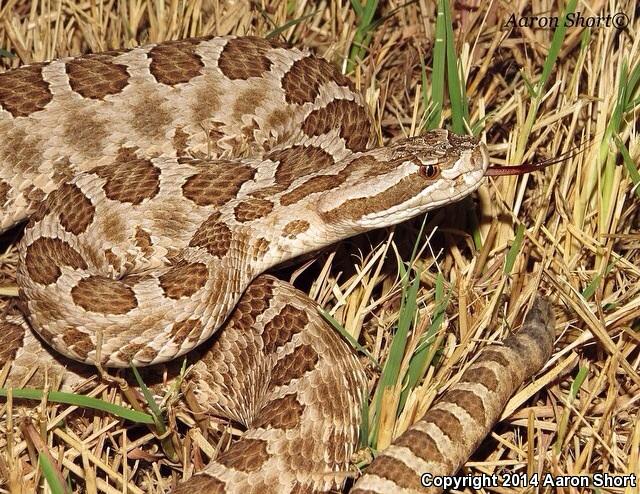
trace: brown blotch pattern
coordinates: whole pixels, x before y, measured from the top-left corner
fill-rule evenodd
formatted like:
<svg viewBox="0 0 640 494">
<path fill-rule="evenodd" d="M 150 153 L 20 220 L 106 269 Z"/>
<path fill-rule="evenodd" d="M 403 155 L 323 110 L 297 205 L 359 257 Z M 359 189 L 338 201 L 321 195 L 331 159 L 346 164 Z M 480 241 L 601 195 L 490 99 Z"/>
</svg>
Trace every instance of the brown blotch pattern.
<svg viewBox="0 0 640 494">
<path fill-rule="evenodd" d="M 501 352 L 497 351 L 487 348 L 482 353 L 477 359 L 476 363 L 487 362 L 494 362 L 506 369 L 510 368 L 511 363 Z"/>
<path fill-rule="evenodd" d="M 108 249 L 104 251 L 104 256 L 108 264 L 117 272 L 121 269 L 122 265 L 120 258 L 110 249 Z"/>
<path fill-rule="evenodd" d="M 87 228 L 93 221 L 95 212 L 95 208 L 88 197 L 74 184 L 70 184 L 66 183 L 61 186 L 55 195 L 55 208 L 59 213 L 59 220 L 61 225 L 66 231 L 77 235 L 85 232 Z"/>
<path fill-rule="evenodd" d="M 230 327 L 236 326 L 241 330 L 249 331 L 253 327 L 257 317 L 267 308 L 273 292 L 272 281 L 266 278 L 259 278 L 249 286 L 236 306 L 230 321 Z"/>
<path fill-rule="evenodd" d="M 209 147 L 214 150 L 221 150 L 218 143 L 221 139 L 225 137 L 225 132 L 219 130 L 214 122 L 214 126 L 207 132 L 208 142 Z"/>
<path fill-rule="evenodd" d="M 170 337 L 174 344 L 179 345 L 192 334 L 199 334 L 201 330 L 202 326 L 201 322 L 196 319 L 188 319 L 174 323 L 170 331 Z"/>
<path fill-rule="evenodd" d="M 444 409 L 438 408 L 429 410 L 428 421 L 434 424 L 454 443 L 459 440 L 460 437 L 463 437 L 463 430 L 462 425 L 459 420 L 455 415 Z"/>
<path fill-rule="evenodd" d="M 134 237 L 135 244 L 141 251 L 145 257 L 150 257 L 153 252 L 153 243 L 150 234 L 140 226 L 137 226 Z"/>
<path fill-rule="evenodd" d="M 235 196 L 245 182 L 252 180 L 256 172 L 253 168 L 235 163 L 220 161 L 218 166 L 210 170 L 195 174 L 187 179 L 182 187 L 183 193 L 185 197 L 200 206 L 215 206 L 219 207 L 223 205 Z"/>
<path fill-rule="evenodd" d="M 0 125 L 0 162 L 7 163 L 19 173 L 29 174 L 36 172 L 36 170 L 44 160 L 43 151 L 43 143 L 36 134 L 28 133 L 21 128 L 17 128 L 11 124 Z"/>
<path fill-rule="evenodd" d="M 131 98 L 132 103 L 129 110 L 130 114 L 130 122 L 133 129 L 144 138 L 154 141 L 164 140 L 168 129 L 173 122 L 174 116 L 171 108 L 167 103 L 166 98 L 158 93 L 156 89 L 152 87 L 140 92 Z"/>
<path fill-rule="evenodd" d="M 181 127 L 176 127 L 172 141 L 177 157 L 178 156 L 185 155 L 188 148 L 188 144 L 189 134 L 184 131 Z"/>
<path fill-rule="evenodd" d="M 219 110 L 221 105 L 220 98 L 221 91 L 215 78 L 203 78 L 194 89 L 193 97 L 188 103 L 191 113 L 191 119 L 193 123 L 202 126 Z M 201 104 L 204 100 L 207 104 Z"/>
<path fill-rule="evenodd" d="M 62 339 L 69 350 L 73 351 L 75 353 L 82 359 L 86 359 L 89 353 L 96 348 L 89 335 L 72 327 L 67 327 L 62 334 Z"/>
<path fill-rule="evenodd" d="M 296 394 L 288 394 L 283 397 L 271 401 L 266 404 L 259 413 L 259 417 L 252 426 L 256 428 L 261 428 L 292 429 L 299 426 L 305 406 L 297 401 Z"/>
<path fill-rule="evenodd" d="M 242 439 L 231 446 L 229 450 L 220 457 L 217 462 L 229 468 L 235 469 L 243 472 L 250 473 L 259 469 L 269 458 L 266 441 L 255 439 Z"/>
<path fill-rule="evenodd" d="M 344 170 L 344 172 L 351 174 L 356 174 L 363 178 L 369 178 L 388 173 L 398 167 L 398 162 L 391 160 L 382 162 L 370 155 L 365 155 L 354 159 L 348 163 Z"/>
<path fill-rule="evenodd" d="M 29 205 L 29 208 L 35 208 L 45 199 L 46 195 L 43 190 L 39 188 L 32 184 L 30 184 L 23 190 L 22 195 Z"/>
<path fill-rule="evenodd" d="M 292 339 L 294 335 L 302 331 L 304 327 L 308 322 L 308 317 L 305 311 L 288 304 L 282 308 L 280 312 L 276 315 L 266 324 L 262 335 L 264 343 L 264 348 L 267 353 L 273 353 Z"/>
<path fill-rule="evenodd" d="M 294 108 L 290 106 L 285 106 L 273 109 L 266 118 L 264 127 L 272 130 L 272 134 L 276 128 L 278 135 L 271 148 L 265 146 L 265 150 L 270 150 L 273 146 L 289 140 L 294 132 L 291 128 L 289 124 L 295 116 L 296 112 Z"/>
<path fill-rule="evenodd" d="M 303 220 L 295 220 L 286 224 L 283 230 L 283 235 L 290 239 L 294 239 L 300 234 L 305 232 L 309 229 L 310 225 L 309 221 Z"/>
<path fill-rule="evenodd" d="M 160 285 L 166 296 L 172 299 L 179 299 L 185 297 L 189 297 L 205 286 L 208 278 L 208 270 L 206 265 L 198 262 L 192 263 L 183 260 L 171 268 L 164 274 L 159 277 Z"/>
<path fill-rule="evenodd" d="M 263 238 L 259 238 L 254 244 L 252 250 L 252 260 L 256 261 L 262 258 L 269 249 L 270 243 L 269 241 Z"/>
<path fill-rule="evenodd" d="M 81 155 L 83 160 L 90 163 L 93 159 L 98 160 L 105 156 L 105 148 L 112 133 L 109 122 L 105 114 L 96 110 L 93 105 L 87 105 L 84 103 L 78 103 L 75 108 L 65 112 L 60 115 L 61 123 L 57 126 L 62 129 L 62 136 L 65 144 Z"/>
<path fill-rule="evenodd" d="M 289 148 L 268 153 L 264 158 L 279 163 L 275 175 L 275 180 L 277 184 L 283 187 L 287 187 L 297 179 L 309 175 L 314 174 L 334 164 L 334 157 L 322 149 L 315 146 L 307 146 L 297 145 Z"/>
<path fill-rule="evenodd" d="M 218 221 L 219 217 L 219 213 L 215 213 L 202 223 L 193 236 L 189 244 L 192 247 L 202 247 L 213 256 L 220 258 L 224 257 L 229 250 L 232 239 L 232 232 L 226 224 Z"/>
<path fill-rule="evenodd" d="M 106 240 L 113 243 L 119 243 L 124 242 L 127 238 L 127 228 L 125 215 L 124 215 L 114 211 L 107 216 L 102 216 L 100 219 L 100 235 Z"/>
<path fill-rule="evenodd" d="M 27 248 L 25 259 L 25 265 L 31 279 L 37 283 L 45 285 L 55 283 L 62 273 L 60 266 L 67 266 L 73 269 L 87 269 L 87 264 L 79 253 L 67 243 L 60 239 L 42 237 L 37 239 L 31 244 Z"/>
<path fill-rule="evenodd" d="M 0 368 L 4 367 L 6 363 L 13 360 L 18 349 L 22 346 L 23 342 L 25 329 L 20 325 L 12 323 L 3 319 L 0 319 Z"/>
<path fill-rule="evenodd" d="M 132 288 L 136 286 L 137 284 L 149 281 L 154 279 L 153 275 L 147 274 L 129 274 L 122 278 L 122 282 L 127 286 Z M 131 258 L 130 261 L 133 262 L 133 258 Z"/>
<path fill-rule="evenodd" d="M 201 40 L 197 39 L 173 41 L 160 44 L 151 49 L 148 56 L 151 60 L 150 67 L 150 72 L 158 82 L 171 86 L 188 82 L 193 78 L 201 74 L 201 71 L 204 65 L 201 59 L 196 52 L 196 48 Z"/>
<path fill-rule="evenodd" d="M 270 185 L 259 189 L 251 191 L 248 195 L 253 198 L 266 199 L 271 199 L 275 195 L 284 191 L 286 187 L 279 185 Z"/>
<path fill-rule="evenodd" d="M 334 67 L 325 60 L 309 56 L 296 61 L 282 79 L 282 87 L 285 92 L 285 98 L 287 103 L 302 104 L 315 101 L 321 86 L 330 82 L 334 81 L 340 86 L 352 87 L 351 82 Z"/>
<path fill-rule="evenodd" d="M 137 353 L 145 347 L 145 343 L 129 343 L 122 348 L 117 352 L 117 356 L 120 361 L 127 362 L 131 362 L 134 358 Z"/>
<path fill-rule="evenodd" d="M 491 369 L 483 366 L 473 366 L 466 371 L 461 378 L 460 383 L 479 383 L 491 391 L 498 391 L 499 383 L 495 374 Z"/>
<path fill-rule="evenodd" d="M 373 474 L 382 478 L 390 480 L 396 483 L 399 487 L 409 489 L 422 490 L 420 479 L 420 475 L 401 461 L 391 456 L 387 456 L 383 454 L 367 469 L 366 473 L 369 475 Z"/>
<path fill-rule="evenodd" d="M 3 89 L 0 92 L 0 105 L 15 117 L 26 117 L 33 113 L 44 109 L 53 98 L 49 88 L 49 84 L 42 78 L 42 69 L 48 64 L 44 63 L 39 63 L 0 73 L 0 87 Z"/>
<path fill-rule="evenodd" d="M 235 220 L 241 223 L 248 222 L 267 216 L 273 209 L 274 205 L 271 201 L 264 199 L 253 198 L 242 202 L 235 206 L 234 211 Z"/>
<path fill-rule="evenodd" d="M 309 451 L 313 451 L 317 446 L 317 439 L 310 435 L 305 434 L 293 441 L 289 448 L 290 454 L 288 460 L 291 470 L 303 472 L 310 472 L 317 471 L 319 458 L 307 453 Z"/>
<path fill-rule="evenodd" d="M 158 355 L 159 351 L 155 349 L 148 345 L 146 345 L 144 349 L 139 352 L 136 356 L 136 359 L 141 362 L 152 362 Z"/>
<path fill-rule="evenodd" d="M 314 177 L 287 193 L 283 194 L 280 199 L 280 203 L 284 206 L 292 205 L 307 197 L 312 194 L 329 190 L 336 187 L 341 184 L 346 180 L 346 175 L 341 173 L 336 175 L 322 175 Z"/>
<path fill-rule="evenodd" d="M 398 438 L 394 445 L 400 447 L 405 447 L 412 451 L 417 457 L 421 458 L 425 461 L 443 464 L 450 464 L 450 461 L 441 453 L 433 439 L 427 434 L 421 431 L 414 429 L 409 429 Z"/>
<path fill-rule="evenodd" d="M 218 66 L 222 73 L 228 78 L 234 80 L 244 80 L 254 77 L 260 77 L 264 73 L 270 70 L 272 63 L 265 55 L 272 47 L 271 43 L 265 39 L 253 37 L 245 37 L 229 40 L 221 52 L 218 62 Z"/>
<path fill-rule="evenodd" d="M 232 109 L 232 113 L 235 119 L 240 120 L 244 114 L 254 115 L 257 108 L 261 107 L 267 98 L 266 91 L 252 87 L 236 96 Z M 250 135 L 246 137 L 251 137 Z"/>
<path fill-rule="evenodd" d="M 176 487 L 172 492 L 175 494 L 192 494 L 200 492 L 211 494 L 225 494 L 227 491 L 225 482 L 208 474 L 200 473 L 201 474 L 196 474 L 191 477 L 188 482 L 184 482 L 178 483 Z"/>
<path fill-rule="evenodd" d="M 135 158 L 124 162 L 117 162 L 113 164 L 94 168 L 93 172 L 102 178 L 107 179 L 103 189 L 107 197 L 112 200 L 135 205 L 139 204 L 146 199 L 150 199 L 156 196 L 159 191 L 160 185 L 160 170 L 152 164 L 151 160 Z"/>
<path fill-rule="evenodd" d="M 12 187 L 7 183 L 1 180 L 0 181 L 0 206 L 2 206 L 6 203 L 8 199 L 9 191 Z"/>
<path fill-rule="evenodd" d="M 485 409 L 481 398 L 473 393 L 465 390 L 458 390 L 454 389 L 446 393 L 446 394 L 443 398 L 443 402 L 453 403 L 464 409 L 471 417 L 471 418 L 483 426 L 485 423 Z"/>
<path fill-rule="evenodd" d="M 416 173 L 407 176 L 381 193 L 368 197 L 364 197 L 348 200 L 334 209 L 322 214 L 326 221 L 331 222 L 346 218 L 352 219 L 356 219 L 370 213 L 385 210 L 402 203 L 414 197 L 424 189 L 424 180 Z"/>
<path fill-rule="evenodd" d="M 362 151 L 366 149 L 370 135 L 370 125 L 369 116 L 367 110 L 354 101 L 346 100 L 333 100 L 324 107 L 313 111 L 305 120 L 302 127 L 306 135 L 311 136 L 319 136 L 337 128 L 341 129 L 339 135 L 344 139 L 347 147 L 353 151 Z"/>
<path fill-rule="evenodd" d="M 120 93 L 127 86 L 129 79 L 129 74 L 125 65 L 114 63 L 113 56 L 106 54 L 97 54 L 93 55 L 88 55 L 78 58 L 66 63 L 65 67 L 71 89 L 85 98 L 100 100 L 104 99 L 106 96 Z"/>
<path fill-rule="evenodd" d="M 319 359 L 317 352 L 309 345 L 300 345 L 291 353 L 283 357 L 277 362 L 272 371 L 271 387 L 275 387 L 285 385 L 291 382 L 292 380 L 301 378 L 306 373 L 314 369 Z"/>
<path fill-rule="evenodd" d="M 92 276 L 82 279 L 72 288 L 71 293 L 73 301 L 79 306 L 88 311 L 97 313 L 119 315 L 125 314 L 137 307 L 138 303 L 133 290 L 120 281 L 102 276 Z"/>
<path fill-rule="evenodd" d="M 65 316 L 59 312 L 59 300 L 56 296 L 56 300 L 52 300 L 53 297 L 48 295 L 41 295 L 35 300 L 29 300 L 29 308 L 32 309 L 34 314 L 37 313 L 44 317 L 43 317 L 45 325 L 49 321 L 61 321 Z M 47 342 L 55 341 L 58 335 L 42 326 L 37 331 L 40 336 Z M 52 309 L 49 311 L 46 309 Z"/>
</svg>

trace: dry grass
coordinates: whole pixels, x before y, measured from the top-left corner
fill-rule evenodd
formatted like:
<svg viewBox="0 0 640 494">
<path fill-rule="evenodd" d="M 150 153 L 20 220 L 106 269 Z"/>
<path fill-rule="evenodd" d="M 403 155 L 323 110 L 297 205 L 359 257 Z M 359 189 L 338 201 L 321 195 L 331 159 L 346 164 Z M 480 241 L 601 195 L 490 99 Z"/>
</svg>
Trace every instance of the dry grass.
<svg viewBox="0 0 640 494">
<path fill-rule="evenodd" d="M 503 29 L 508 14 L 558 13 L 554 3 L 536 0 L 514 3 L 457 2 L 453 15 L 456 43 L 473 123 L 486 116 L 482 130 L 496 164 L 558 157 L 584 142 L 581 153 L 544 171 L 523 177 L 490 179 L 475 196 L 476 228 L 468 202 L 441 209 L 428 217 L 428 231 L 438 226 L 415 263 L 420 272 L 419 311 L 425 323 L 418 325 L 407 346 L 403 372 L 433 311 L 438 272 L 451 296 L 444 327 L 437 333 L 438 352 L 430 352 L 424 379 L 407 394 L 404 409 L 396 415 L 398 388 L 384 397 L 382 416 L 387 418 L 374 446 L 383 447 L 414 420 L 457 376 L 482 345 L 507 333 L 516 323 L 533 294 L 544 289 L 553 295 L 558 318 L 556 354 L 542 372 L 511 401 L 501 423 L 465 468 L 464 473 L 549 472 L 556 475 L 608 473 L 640 475 L 640 355 L 638 351 L 640 308 L 640 200 L 613 136 L 627 149 L 631 166 L 640 156 L 636 110 L 617 115 L 615 110 L 625 63 L 632 66 L 640 60 L 640 20 L 635 2 L 599 1 L 577 7 L 585 15 L 625 12 L 632 22 L 626 30 L 569 28 L 541 99 L 532 97 L 526 83 L 540 77 L 554 30 L 532 28 Z M 266 34 L 289 21 L 311 15 L 282 33 L 289 42 L 308 46 L 345 69 L 359 20 L 348 1 L 247 2 L 134 0 L 94 2 L 6 0 L 0 4 L 0 47 L 18 55 L 1 61 L 5 67 L 61 56 L 202 34 Z M 69 410 L 43 403 L 31 424 L 24 423 L 11 407 L 0 407 L 0 430 L 10 432 L 0 457 L 0 478 L 12 471 L 10 483 L 0 483 L 0 493 L 12 486 L 16 492 L 33 490 L 41 475 L 33 448 L 34 437 L 46 444 L 77 492 L 109 492 L 146 492 L 159 492 L 207 462 L 218 442 L 197 432 L 183 437 L 184 427 L 200 420 L 178 405 L 168 417 L 172 440 L 161 442 L 144 427 L 130 429 L 110 416 L 95 417 L 75 432 L 55 426 Z M 322 257 L 301 278 L 315 280 L 305 286 L 381 363 L 387 358 L 392 330 L 398 319 L 399 292 L 395 255 L 408 259 L 420 225 L 415 222 L 353 240 Z M 421 0 L 413 2 L 391 1 L 380 7 L 369 43 L 350 76 L 366 95 L 383 141 L 418 132 L 424 111 L 421 84 L 421 60 L 431 68 L 436 2 Z M 0 252 L 0 304 L 15 292 L 15 251 Z M 504 274 L 505 259 L 520 224 L 525 234 L 510 274 Z M 91 392 L 116 402 L 124 401 L 117 388 L 99 384 Z M 600 489 L 599 492 L 632 493 L 638 489 Z M 515 488 L 486 489 L 486 492 L 524 492 Z M 369 364 L 372 388 L 379 372 Z M 443 123 L 448 126 L 451 115 L 444 106 Z M 593 492 L 589 489 L 564 489 L 564 493 Z M 201 459 L 190 466 L 189 456 Z"/>
</svg>

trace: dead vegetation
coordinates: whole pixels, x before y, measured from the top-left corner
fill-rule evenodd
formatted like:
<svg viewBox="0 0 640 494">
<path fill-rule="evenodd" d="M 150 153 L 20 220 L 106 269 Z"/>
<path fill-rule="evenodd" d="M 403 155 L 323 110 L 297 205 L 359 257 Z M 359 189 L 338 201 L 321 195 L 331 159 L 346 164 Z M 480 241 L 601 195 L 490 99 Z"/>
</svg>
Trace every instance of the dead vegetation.
<svg viewBox="0 0 640 494">
<path fill-rule="evenodd" d="M 524 309 L 536 291 L 551 293 L 558 318 L 556 352 L 544 370 L 512 399 L 498 427 L 462 473 L 640 474 L 640 337 L 640 214 L 638 114 L 640 67 L 640 20 L 635 2 L 615 1 L 577 5 L 583 16 L 625 13 L 629 23 L 624 29 L 569 27 L 560 46 L 552 46 L 555 29 L 504 26 L 509 16 L 560 15 L 557 4 L 538 0 L 529 2 L 456 2 L 452 6 L 453 44 L 468 105 L 468 124 L 487 142 L 495 164 L 521 163 L 568 155 L 564 161 L 534 175 L 489 179 L 473 199 L 428 215 L 424 236 L 418 240 L 420 220 L 359 238 L 322 255 L 306 272 L 287 272 L 320 303 L 383 365 L 390 357 L 400 360 L 397 379 L 376 410 L 374 398 L 370 410 L 381 422 L 370 445 L 381 449 L 415 420 L 456 377 L 482 346 L 516 328 Z M 445 100 L 441 115 L 431 114 L 435 80 L 436 1 L 384 2 L 371 19 L 346 1 L 297 2 L 259 1 L 42 1 L 6 0 L 0 4 L 0 62 L 4 68 L 57 57 L 206 34 L 274 34 L 292 44 L 308 46 L 344 69 L 367 97 L 382 142 L 419 132 L 428 121 L 447 126 L 462 115 L 450 99 Z M 221 425 L 210 424 L 181 404 L 168 408 L 164 441 L 146 425 L 135 425 L 101 413 L 66 429 L 57 425 L 76 408 L 42 402 L 27 422 L 19 409 L 1 399 L 0 414 L 0 492 L 30 492 L 44 485 L 36 451 L 47 450 L 59 473 L 75 492 L 165 492 L 171 485 L 198 470 L 229 440 Z M 413 268 L 420 281 L 416 302 L 420 317 L 401 355 L 389 356 L 391 336 L 405 314 L 401 313 L 401 292 L 396 257 L 407 261 L 416 240 L 420 250 Z M 6 304 L 15 292 L 15 234 L 3 237 L 0 252 L 0 304 Z M 93 395 L 119 404 L 126 400 L 117 387 L 95 382 L 86 388 Z M 419 351 L 424 352 L 419 379 L 411 389 L 402 387 Z M 431 324 L 430 316 L 447 295 L 446 317 L 440 326 Z M 380 371 L 366 358 L 373 394 Z M 532 492 L 536 489 L 502 487 L 481 492 Z M 634 494 L 634 488 L 603 488 L 600 492 Z M 423 335 L 432 328 L 436 340 L 424 350 Z M 593 492 L 575 487 L 557 492 Z"/>
</svg>

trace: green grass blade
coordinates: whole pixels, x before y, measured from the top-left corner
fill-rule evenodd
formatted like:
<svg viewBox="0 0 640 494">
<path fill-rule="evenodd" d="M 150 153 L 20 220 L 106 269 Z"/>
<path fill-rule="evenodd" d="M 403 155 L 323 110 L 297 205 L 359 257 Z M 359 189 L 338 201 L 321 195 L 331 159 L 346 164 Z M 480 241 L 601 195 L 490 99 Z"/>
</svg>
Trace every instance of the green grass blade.
<svg viewBox="0 0 640 494">
<path fill-rule="evenodd" d="M 398 409 L 403 410 L 410 391 L 415 388 L 424 375 L 427 367 L 431 363 L 427 360 L 430 353 L 431 346 L 435 340 L 435 336 L 441 328 L 444 321 L 445 312 L 450 299 L 449 293 L 445 298 L 444 289 L 444 278 L 441 272 L 437 274 L 435 287 L 436 291 L 435 298 L 436 306 L 429 329 L 426 332 L 422 337 L 410 361 L 407 376 L 406 385 L 401 393 Z"/>
<path fill-rule="evenodd" d="M 614 135 L 614 139 L 619 151 L 622 155 L 624 164 L 634 185 L 634 190 L 636 195 L 640 198 L 640 171 L 639 169 L 632 159 L 627 148 L 618 135 Z"/>
<path fill-rule="evenodd" d="M 433 53 L 433 57 L 431 79 L 431 100 L 425 100 L 426 88 L 426 70 L 423 82 L 423 106 L 426 112 L 429 107 L 430 108 L 425 124 L 425 130 L 439 128 L 442 116 L 442 110 L 444 102 L 445 71 L 446 51 L 446 19 L 444 9 L 444 4 L 445 0 L 439 0 L 438 5 Z"/>
<path fill-rule="evenodd" d="M 367 447 L 367 439 L 369 436 L 369 405 L 368 396 L 366 390 L 363 390 L 362 402 L 361 415 L 362 419 L 359 428 L 359 443 L 361 449 Z"/>
<path fill-rule="evenodd" d="M 485 127 L 488 120 L 492 120 L 495 114 L 496 113 L 492 111 L 487 113 L 482 117 L 477 120 L 471 124 L 471 134 L 474 136 L 478 136 Z"/>
<path fill-rule="evenodd" d="M 567 430 L 569 419 L 571 414 L 570 411 L 569 406 L 574 402 L 578 392 L 588 374 L 589 369 L 586 367 L 580 367 L 575 379 L 571 386 L 569 395 L 567 399 L 567 406 L 564 408 L 563 413 L 558 426 L 558 433 L 555 446 L 556 454 L 559 454 L 562 449 Z"/>
<path fill-rule="evenodd" d="M 141 412 L 110 403 L 96 398 L 56 391 L 51 391 L 47 393 L 47 400 L 53 402 L 66 404 L 103 411 L 126 420 L 138 423 L 149 424 L 154 424 L 153 417 L 147 413 Z M 14 398 L 34 400 L 42 401 L 43 393 L 41 390 L 30 388 L 13 388 L 12 393 Z M 7 397 L 7 390 L 4 388 L 0 388 L 0 397 Z"/>
<path fill-rule="evenodd" d="M 600 194 L 601 199 L 600 208 L 600 214 L 599 218 L 603 221 L 609 217 L 609 212 L 612 206 L 612 200 L 614 195 L 615 169 L 615 153 L 611 152 L 610 142 L 614 135 L 617 134 L 623 121 L 624 109 L 627 103 L 627 93 L 628 67 L 625 61 L 623 64 L 618 82 L 618 91 L 614 108 L 600 145 L 599 152 L 599 162 L 604 164 L 604 168 L 601 181 Z"/>
<path fill-rule="evenodd" d="M 591 299 L 595 293 L 602 280 L 602 276 L 598 273 L 585 288 L 582 292 L 582 296 L 587 300 Z"/>
<path fill-rule="evenodd" d="M 359 0 L 351 0 L 351 5 L 356 14 L 357 17 L 360 18 L 364 15 L 364 9 L 362 5 L 360 4 Z"/>
<path fill-rule="evenodd" d="M 406 348 L 409 330 L 412 327 L 417 309 L 417 295 L 420 282 L 420 278 L 416 274 L 411 281 L 403 282 L 403 292 L 397 329 L 392 339 L 388 357 L 385 362 L 375 394 L 374 399 L 374 404 L 375 420 L 371 432 L 371 444 L 377 444 L 377 439 L 382 415 L 381 410 L 384 391 L 397 385 L 400 378 L 400 369 Z"/>
<path fill-rule="evenodd" d="M 482 248 L 482 236 L 477 215 L 477 209 L 473 203 L 473 199 L 469 196 L 462 199 L 459 206 L 462 210 L 467 212 L 467 217 L 469 224 L 469 229 L 471 233 L 475 249 L 479 252 Z"/>
<path fill-rule="evenodd" d="M 640 98 L 636 98 L 636 99 L 631 101 L 625 108 L 625 113 L 626 113 L 633 111 L 639 104 L 640 106 Z"/>
<path fill-rule="evenodd" d="M 141 375 L 136 367 L 132 365 L 131 368 L 137 382 L 144 396 L 148 406 L 154 418 L 155 425 L 161 429 L 160 433 L 163 433 L 165 429 L 164 424 L 163 414 L 155 400 L 150 390 L 146 385 L 143 380 Z"/>
<path fill-rule="evenodd" d="M 558 25 L 554 32 L 548 54 L 543 65 L 543 68 L 541 76 L 535 88 L 536 99 L 541 98 L 543 90 L 553 69 L 560 52 L 560 50 L 564 41 L 567 28 L 566 21 L 567 14 L 574 12 L 577 4 L 577 0 L 569 0 L 567 3 L 566 8 Z"/>
<path fill-rule="evenodd" d="M 371 38 L 371 31 L 374 26 L 372 22 L 378 7 L 378 0 L 367 0 L 364 5 L 360 4 L 358 0 L 351 0 L 351 5 L 355 12 L 358 19 L 358 23 L 350 51 L 349 57 L 347 63 L 347 72 L 351 72 L 354 68 L 358 60 L 361 59 Z"/>
<path fill-rule="evenodd" d="M 171 460 L 176 461 L 179 457 L 172 442 L 171 437 L 165 435 L 168 429 L 166 424 L 164 415 L 154 398 L 150 390 L 144 382 L 140 374 L 135 366 L 131 366 L 133 372 L 139 387 L 142 391 L 148 407 L 151 410 L 156 432 L 160 437 L 161 444 L 165 453 Z"/>
<path fill-rule="evenodd" d="M 413 247 L 409 263 L 409 266 L 413 266 L 414 263 L 418 254 L 419 246 L 420 239 L 422 239 L 427 219 L 427 213 L 423 217 L 421 225 Z"/>
<path fill-rule="evenodd" d="M 524 236 L 525 226 L 521 224 L 518 226 L 514 240 L 508 252 L 505 260 L 504 273 L 508 275 L 512 272 L 515 262 L 519 253 L 521 249 Z"/>
<path fill-rule="evenodd" d="M 355 350 L 360 352 L 369 358 L 369 359 L 376 368 L 380 370 L 381 366 L 375 358 L 375 357 L 350 334 L 345 329 L 330 313 L 319 307 L 318 309 L 320 313 L 340 334 Z"/>
<path fill-rule="evenodd" d="M 574 12 L 577 4 L 577 0 L 568 0 L 565 10 L 554 32 L 550 48 L 543 65 L 543 69 L 539 80 L 533 87 L 533 95 L 522 130 L 519 133 L 516 145 L 516 150 L 513 158 L 515 163 L 520 163 L 525 155 L 525 148 L 532 130 L 542 98 L 544 89 L 557 59 L 566 34 L 566 18 L 568 14 Z"/>
<path fill-rule="evenodd" d="M 466 134 L 466 125 L 469 121 L 468 112 L 468 104 L 466 100 L 466 91 L 460 76 L 458 61 L 455 50 L 452 20 L 449 2 L 448 0 L 440 0 L 444 11 L 446 34 L 445 40 L 446 44 L 446 54 L 447 76 L 449 96 L 451 104 L 452 116 L 452 129 L 456 134 Z"/>
<path fill-rule="evenodd" d="M 524 70 L 520 69 L 519 72 L 525 86 L 527 90 L 528 95 L 532 98 L 536 96 L 536 90 L 533 83 L 531 82 L 524 71 Z"/>
<path fill-rule="evenodd" d="M 606 278 L 617 263 L 614 261 L 607 265 L 604 273 L 600 273 L 595 276 L 583 291 L 581 294 L 586 300 L 588 300 L 593 297 L 603 278 Z"/>
<path fill-rule="evenodd" d="M 634 95 L 637 91 L 640 84 L 640 64 L 637 64 L 631 71 L 627 78 L 626 87 L 626 96 L 623 111 L 625 114 L 633 110 L 640 102 L 640 98 L 632 99 Z"/>
<path fill-rule="evenodd" d="M 51 463 L 48 458 L 46 454 L 39 453 L 38 457 L 38 462 L 41 469 L 44 477 L 50 489 L 53 494 L 65 494 L 70 491 L 67 490 L 64 485 L 60 483 L 55 467 Z"/>
<path fill-rule="evenodd" d="M 291 20 L 269 32 L 264 38 L 268 39 L 278 36 L 287 30 L 291 27 L 296 25 L 316 15 L 320 10 L 316 10 L 306 14 L 298 18 Z"/>
</svg>

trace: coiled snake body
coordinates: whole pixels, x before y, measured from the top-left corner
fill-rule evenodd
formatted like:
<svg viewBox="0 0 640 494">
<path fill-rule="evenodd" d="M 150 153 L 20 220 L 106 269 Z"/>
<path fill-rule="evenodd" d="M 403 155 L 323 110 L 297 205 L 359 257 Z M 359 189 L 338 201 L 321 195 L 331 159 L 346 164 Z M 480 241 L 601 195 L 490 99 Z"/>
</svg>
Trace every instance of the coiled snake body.
<svg viewBox="0 0 640 494">
<path fill-rule="evenodd" d="M 177 41 L 26 66 L 0 75 L 0 232 L 29 218 L 19 249 L 18 280 L 22 315 L 11 311 L 0 323 L 0 361 L 14 361 L 8 383 L 17 382 L 27 367 L 51 358 L 28 328 L 33 328 L 47 344 L 71 359 L 108 366 L 148 365 L 172 360 L 201 344 L 224 325 L 220 335 L 194 368 L 196 395 L 209 412 L 246 424 L 247 433 L 199 474 L 177 488 L 181 492 L 322 492 L 340 486 L 356 443 L 365 378 L 357 359 L 319 315 L 313 302 L 292 287 L 262 272 L 284 261 L 370 229 L 392 225 L 468 195 L 479 186 L 488 164 L 485 147 L 471 139 L 437 131 L 371 150 L 371 125 L 365 103 L 346 78 L 322 59 L 257 38 L 217 37 Z M 374 461 L 352 492 L 408 492 L 419 488 L 420 472 L 454 472 L 490 429 L 513 390 L 544 363 L 552 347 L 552 317 L 547 303 L 539 302 L 525 331 L 501 345 L 487 348 L 435 408 Z"/>
</svg>

